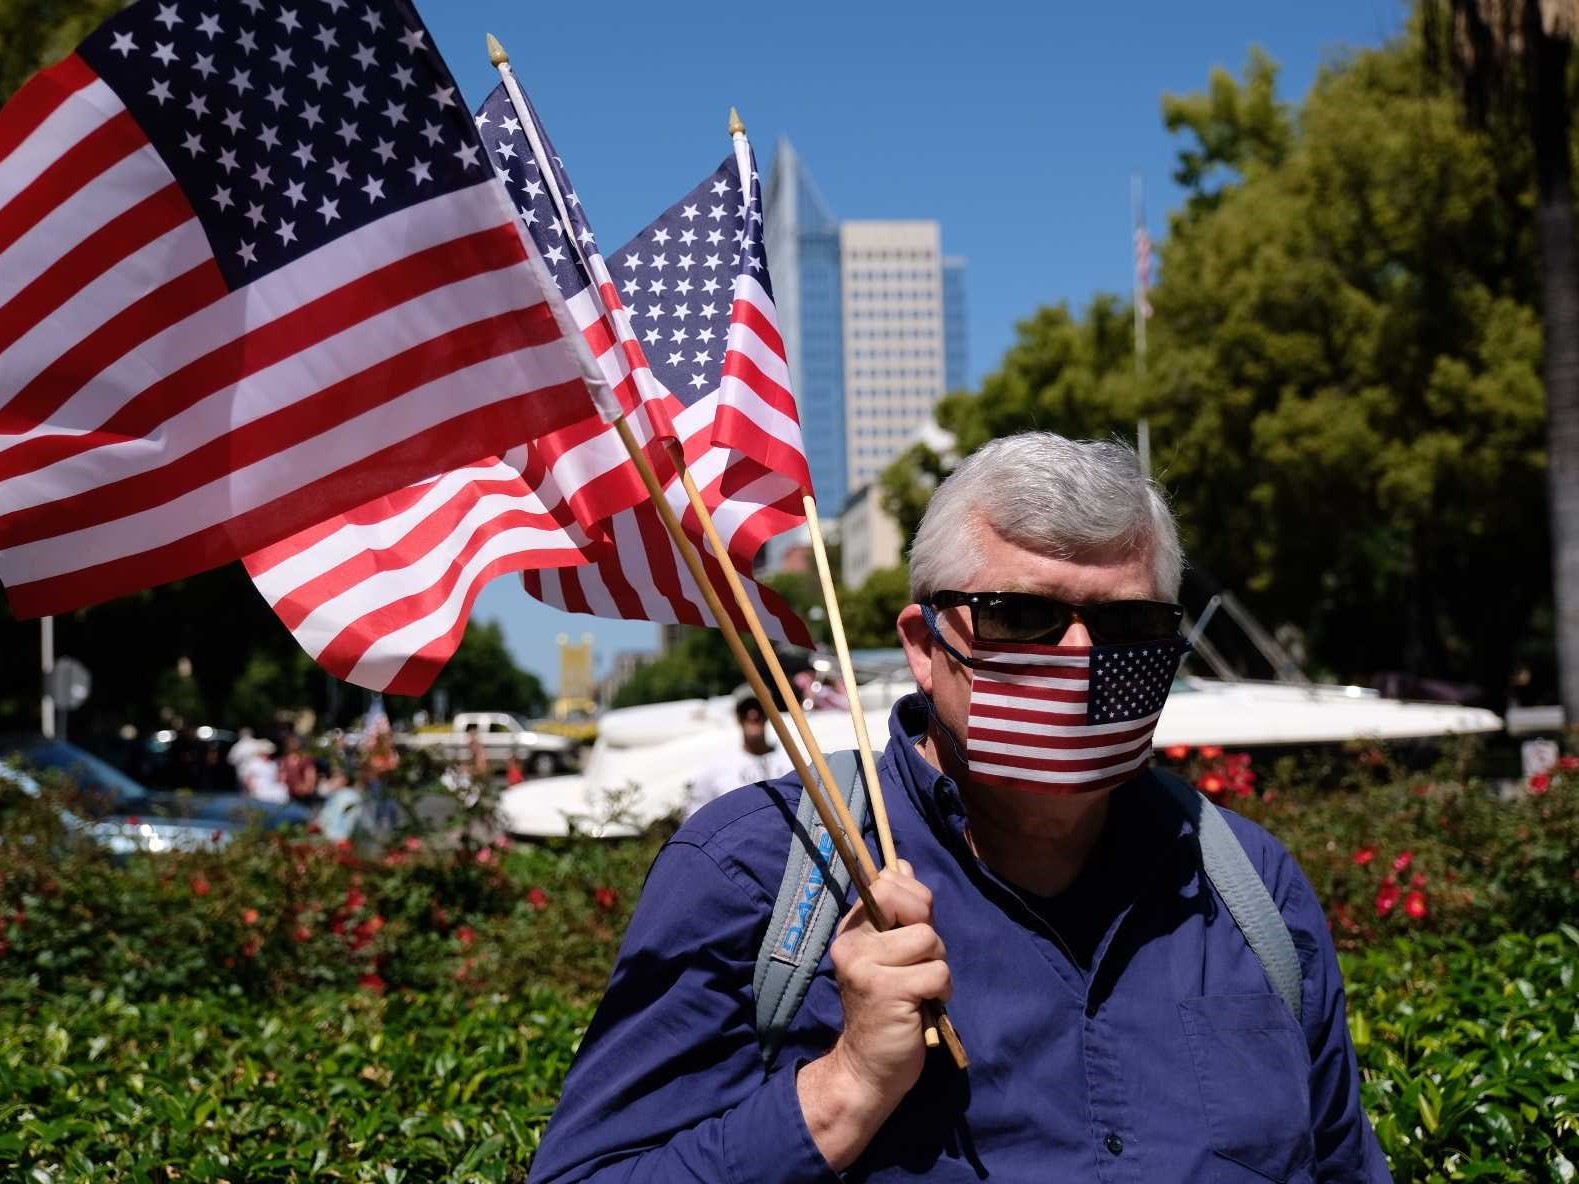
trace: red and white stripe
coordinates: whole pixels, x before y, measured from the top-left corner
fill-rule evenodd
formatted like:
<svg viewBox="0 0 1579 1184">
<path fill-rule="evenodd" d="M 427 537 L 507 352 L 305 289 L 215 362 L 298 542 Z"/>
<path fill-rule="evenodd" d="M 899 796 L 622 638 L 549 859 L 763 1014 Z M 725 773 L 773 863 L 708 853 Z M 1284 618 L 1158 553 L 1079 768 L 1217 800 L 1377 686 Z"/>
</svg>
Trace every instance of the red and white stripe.
<svg viewBox="0 0 1579 1184">
<path fill-rule="evenodd" d="M 1154 311 L 1149 299 L 1149 294 L 1153 279 L 1153 245 L 1148 231 L 1144 224 L 1137 224 L 1134 231 L 1135 275 L 1134 283 L 1136 304 L 1141 316 L 1149 319 Z"/>
<path fill-rule="evenodd" d="M 245 559 L 255 585 L 307 653 L 338 678 L 369 688 L 403 694 L 423 694 L 460 644 L 473 603 L 486 583 L 502 574 L 538 567 L 566 568 L 587 562 L 592 540 L 579 521 L 596 521 L 647 497 L 615 433 L 589 405 L 581 420 L 493 459 L 432 477 L 286 539 Z M 640 409 L 644 391 L 662 396 L 640 352 L 623 348 L 616 318 L 625 317 L 623 309 L 610 310 L 589 287 L 566 301 L 570 319 L 583 336 L 612 395 L 638 428 L 654 437 L 653 423 L 667 424 L 663 412 L 649 416 Z M 505 439 L 526 439 L 519 429 Z"/>
<path fill-rule="evenodd" d="M 973 664 L 966 751 L 971 778 L 981 783 L 1051 794 L 1071 794 L 1106 789 L 1128 780 L 1148 762 L 1159 711 L 1131 721 L 1089 724 L 1090 649 L 1085 647 L 1031 646 L 996 647 L 978 639 L 972 646 Z"/>
<path fill-rule="evenodd" d="M 247 557 L 246 566 L 256 586 L 309 655 L 336 677 L 365 687 L 400 694 L 423 694 L 461 641 L 476 596 L 490 580 L 533 563 L 578 564 L 589 541 L 562 499 L 544 500 L 551 483 L 525 447 L 398 491 Z"/>
<path fill-rule="evenodd" d="M 757 557 L 766 541 L 803 523 L 802 492 L 811 486 L 782 342 L 771 297 L 755 279 L 746 274 L 737 280 L 720 387 L 686 407 L 673 394 L 663 394 L 663 407 L 684 452 L 688 468 L 766 629 L 777 639 L 810 646 L 805 626 L 783 598 L 751 579 Z M 522 585 L 535 597 L 567 611 L 702 626 L 716 624 L 653 506 L 639 504 L 610 519 L 609 540 L 591 550 L 592 563 L 557 572 L 524 572 Z M 711 572 L 717 565 L 671 463 L 661 455 L 653 460 L 667 498 Z M 719 574 L 712 582 L 738 626 L 745 626 Z"/>
<path fill-rule="evenodd" d="M 420 478 L 466 465 L 498 448 L 498 441 L 554 430 L 586 416 L 589 400 L 580 362 L 565 345 L 556 312 L 530 264 L 514 210 L 495 179 L 388 215 L 235 291 L 228 290 L 187 198 L 117 97 L 73 56 L 35 79 L 0 112 L 0 577 L 18 616 L 65 611 L 217 566 Z"/>
</svg>

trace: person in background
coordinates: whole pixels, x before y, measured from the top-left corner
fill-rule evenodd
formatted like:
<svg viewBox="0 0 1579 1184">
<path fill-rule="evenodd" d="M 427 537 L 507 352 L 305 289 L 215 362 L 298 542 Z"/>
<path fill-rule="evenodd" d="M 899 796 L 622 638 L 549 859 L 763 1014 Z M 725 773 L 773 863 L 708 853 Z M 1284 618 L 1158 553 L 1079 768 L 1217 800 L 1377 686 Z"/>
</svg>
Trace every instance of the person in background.
<svg viewBox="0 0 1579 1184">
<path fill-rule="evenodd" d="M 471 778 L 486 778 L 490 772 L 487 752 L 481 740 L 479 728 L 476 722 L 466 724 L 466 731 L 468 754 L 466 771 Z"/>
<path fill-rule="evenodd" d="M 292 800 L 300 802 L 312 802 L 318 797 L 318 769 L 316 763 L 310 755 L 302 751 L 300 739 L 294 732 L 287 732 L 284 738 L 284 754 L 280 761 L 281 775 Z"/>
<path fill-rule="evenodd" d="M 709 802 L 738 787 L 776 779 L 790 770 L 791 762 L 782 750 L 772 744 L 768 737 L 766 714 L 758 698 L 747 696 L 736 701 L 736 717 L 741 730 L 742 748 L 717 758 L 702 769 L 688 785 L 684 814 L 687 819 Z"/>
</svg>

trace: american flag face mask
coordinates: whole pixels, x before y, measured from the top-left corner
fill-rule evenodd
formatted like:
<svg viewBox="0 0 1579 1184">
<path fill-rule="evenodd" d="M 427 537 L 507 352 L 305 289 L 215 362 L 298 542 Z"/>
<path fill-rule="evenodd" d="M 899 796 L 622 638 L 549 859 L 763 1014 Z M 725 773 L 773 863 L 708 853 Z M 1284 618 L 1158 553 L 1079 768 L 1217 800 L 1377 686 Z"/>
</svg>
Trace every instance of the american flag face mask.
<svg viewBox="0 0 1579 1184">
<path fill-rule="evenodd" d="M 943 638 L 930 611 L 925 614 L 935 639 L 972 671 L 965 755 L 970 776 L 976 783 L 1039 793 L 1071 795 L 1109 789 L 1129 779 L 1150 760 L 1153 734 L 1179 665 L 1191 647 L 1180 637 L 1117 645 L 1067 646 L 974 640 L 968 658 Z"/>
</svg>

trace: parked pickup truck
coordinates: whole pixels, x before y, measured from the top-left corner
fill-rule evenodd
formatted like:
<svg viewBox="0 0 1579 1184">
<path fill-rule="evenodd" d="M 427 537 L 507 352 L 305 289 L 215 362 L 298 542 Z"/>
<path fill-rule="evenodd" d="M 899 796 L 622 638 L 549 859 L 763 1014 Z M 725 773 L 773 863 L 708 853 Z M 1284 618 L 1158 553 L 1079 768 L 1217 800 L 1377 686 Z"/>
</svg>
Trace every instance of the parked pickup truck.
<svg viewBox="0 0 1579 1184">
<path fill-rule="evenodd" d="M 474 723 L 491 768 L 503 769 L 513 756 L 523 770 L 535 778 L 574 771 L 579 765 L 580 746 L 570 738 L 532 729 L 516 715 L 504 712 L 461 712 L 449 724 L 432 725 L 396 737 L 397 746 L 425 750 L 445 761 L 464 764 L 469 758 L 468 727 Z"/>
</svg>

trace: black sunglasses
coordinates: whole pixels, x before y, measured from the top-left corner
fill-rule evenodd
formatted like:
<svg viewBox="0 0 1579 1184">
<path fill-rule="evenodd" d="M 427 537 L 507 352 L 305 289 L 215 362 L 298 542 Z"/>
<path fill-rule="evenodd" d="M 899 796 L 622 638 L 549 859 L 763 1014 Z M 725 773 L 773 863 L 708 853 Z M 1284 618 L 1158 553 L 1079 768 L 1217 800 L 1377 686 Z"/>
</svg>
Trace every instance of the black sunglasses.
<svg viewBox="0 0 1579 1184">
<path fill-rule="evenodd" d="M 1124 600 L 1073 605 L 1046 596 L 1017 592 L 967 592 L 944 590 L 931 595 L 925 602 L 936 609 L 969 606 L 974 637 L 991 642 L 1056 642 L 1075 620 L 1084 624 L 1094 640 L 1104 644 L 1124 644 L 1162 640 L 1177 634 L 1184 613 L 1181 604 L 1147 600 Z"/>
</svg>

